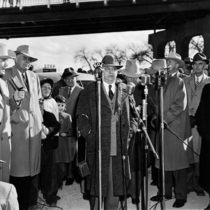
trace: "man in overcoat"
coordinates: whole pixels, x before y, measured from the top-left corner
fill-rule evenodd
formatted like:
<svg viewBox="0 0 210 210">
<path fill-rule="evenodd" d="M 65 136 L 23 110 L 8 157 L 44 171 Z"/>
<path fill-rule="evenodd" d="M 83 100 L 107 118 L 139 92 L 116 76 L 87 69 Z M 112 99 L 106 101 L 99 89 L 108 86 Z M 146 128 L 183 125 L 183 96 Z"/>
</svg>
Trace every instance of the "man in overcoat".
<svg viewBox="0 0 210 210">
<path fill-rule="evenodd" d="M 122 90 L 125 88 L 125 84 L 121 83 L 116 84 L 117 70 L 122 67 L 115 63 L 113 56 L 107 54 L 102 61 L 102 68 L 103 72 L 101 88 L 101 150 L 102 159 L 101 164 L 102 172 L 102 196 L 104 200 L 104 210 L 114 209 L 118 209 L 119 197 L 120 196 L 124 195 L 124 177 L 126 184 L 126 189 L 130 179 L 128 151 L 130 128 L 135 127 L 135 121 L 132 121 L 127 94 Z M 98 150 L 99 146 L 98 135 L 97 92 L 97 83 L 91 83 L 80 93 L 77 111 L 78 119 L 78 129 L 87 142 L 86 153 L 87 162 L 90 170 L 90 174 L 87 178 L 87 187 L 90 192 L 91 197 L 90 202 L 90 209 L 94 210 L 98 209 L 99 185 L 99 159 Z M 125 158 L 125 176 L 123 176 L 123 155 Z"/>
<path fill-rule="evenodd" d="M 72 134 L 69 138 L 69 151 L 71 163 L 70 161 L 69 165 L 67 178 L 66 185 L 70 185 L 73 183 L 74 179 L 74 171 L 73 173 L 74 165 L 74 161 L 76 149 L 77 134 L 76 117 L 76 111 L 79 95 L 83 88 L 77 84 L 77 78 L 78 74 L 76 73 L 72 67 L 65 69 L 62 75 L 66 84 L 66 86 L 60 88 L 59 93 L 59 95 L 63 96 L 66 100 L 66 112 L 71 116 L 72 120 Z"/>
<path fill-rule="evenodd" d="M 3 79 L 7 81 L 11 100 L 15 101 L 14 106 L 16 106 L 16 110 L 11 117 L 12 134 L 11 141 L 12 146 L 10 182 L 16 187 L 20 209 L 28 209 L 29 206 L 33 206 L 37 204 L 38 192 L 38 174 L 40 173 L 41 149 L 41 143 L 42 117 L 39 105 L 39 98 L 41 98 L 41 92 L 39 78 L 34 72 L 28 70 L 30 63 L 36 61 L 37 59 L 31 56 L 29 52 L 29 45 L 20 45 L 15 52 L 16 56 L 15 65 L 7 70 Z M 17 98 L 13 96 L 18 90 L 22 90 Z"/>
<path fill-rule="evenodd" d="M 205 69 L 209 63 L 209 61 L 203 53 L 198 53 L 194 55 L 193 60 L 192 67 L 193 65 L 194 74 L 189 77 L 185 78 L 184 80 L 187 92 L 188 100 L 188 111 L 190 116 L 191 122 L 191 126 L 193 137 L 193 147 L 195 152 L 198 153 L 194 155 L 195 163 L 191 165 L 189 170 L 188 173 L 188 192 L 195 191 L 198 196 L 204 196 L 205 194 L 203 190 L 200 186 L 198 182 L 199 176 L 199 157 L 197 154 L 200 154 L 201 142 L 201 137 L 198 132 L 195 117 L 196 112 L 198 107 L 200 103 L 200 100 L 203 88 L 205 84 L 210 83 L 210 77 L 203 73 Z"/>
<path fill-rule="evenodd" d="M 176 199 L 172 207 L 178 208 L 183 207 L 187 200 L 187 185 L 186 181 L 187 175 L 187 169 L 190 163 L 190 152 L 187 146 L 190 143 L 191 133 L 190 126 L 186 123 L 189 118 L 187 110 L 187 98 L 186 89 L 183 81 L 181 78 L 174 76 L 169 76 L 166 84 L 163 88 L 163 118 L 173 132 L 174 132 L 184 141 L 181 141 L 172 133 L 167 129 L 164 129 L 164 149 L 165 153 L 164 157 L 165 169 L 165 198 L 168 199 L 172 198 L 172 190 L 174 187 L 175 199 Z M 178 68 L 180 63 L 182 63 L 180 57 L 175 56 L 170 64 L 173 63 L 174 67 Z M 158 195 L 151 198 L 152 201 L 157 201 L 161 199 L 161 195 Z M 156 167 L 160 169 L 160 160 L 156 160 Z M 160 137 L 157 141 L 158 149 L 160 145 Z M 163 58 L 163 67 L 167 66 L 166 65 Z M 159 190 L 160 188 L 160 182 L 159 185 Z"/>
</svg>

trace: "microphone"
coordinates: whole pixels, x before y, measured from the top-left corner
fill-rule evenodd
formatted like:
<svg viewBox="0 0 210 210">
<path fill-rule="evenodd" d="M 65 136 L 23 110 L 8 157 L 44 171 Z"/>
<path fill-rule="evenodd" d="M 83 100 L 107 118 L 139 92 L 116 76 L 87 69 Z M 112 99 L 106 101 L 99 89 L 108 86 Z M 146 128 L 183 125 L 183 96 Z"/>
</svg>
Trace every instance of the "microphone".
<svg viewBox="0 0 210 210">
<path fill-rule="evenodd" d="M 132 95 L 134 92 L 135 88 L 135 84 L 131 82 L 130 81 L 127 85 L 127 89 L 126 90 L 128 95 Z"/>
</svg>

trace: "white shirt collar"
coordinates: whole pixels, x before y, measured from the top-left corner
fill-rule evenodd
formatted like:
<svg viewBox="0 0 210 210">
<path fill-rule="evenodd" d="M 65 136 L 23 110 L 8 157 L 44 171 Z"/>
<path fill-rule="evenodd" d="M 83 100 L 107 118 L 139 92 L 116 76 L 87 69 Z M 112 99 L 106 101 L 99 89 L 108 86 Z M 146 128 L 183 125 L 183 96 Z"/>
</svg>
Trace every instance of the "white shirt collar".
<svg viewBox="0 0 210 210">
<path fill-rule="evenodd" d="M 203 75 L 205 74 L 200 75 L 198 78 L 195 74 L 195 81 L 201 82 L 202 78 L 203 80 Z"/>
<path fill-rule="evenodd" d="M 109 86 L 110 84 L 107 83 L 103 81 L 103 84 L 107 94 L 108 96 L 109 90 Z M 111 84 L 112 87 L 111 88 L 111 89 L 114 95 L 115 91 L 115 83 Z"/>
</svg>

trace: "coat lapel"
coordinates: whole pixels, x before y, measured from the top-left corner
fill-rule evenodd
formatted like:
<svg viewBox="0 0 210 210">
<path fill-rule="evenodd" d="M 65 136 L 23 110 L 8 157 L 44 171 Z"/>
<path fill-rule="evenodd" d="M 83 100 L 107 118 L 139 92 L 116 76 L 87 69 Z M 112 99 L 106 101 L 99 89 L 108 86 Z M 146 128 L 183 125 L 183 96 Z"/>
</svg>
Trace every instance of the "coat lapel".
<svg viewBox="0 0 210 210">
<path fill-rule="evenodd" d="M 195 80 L 194 75 L 189 82 L 191 89 L 194 94 L 195 91 Z"/>
<path fill-rule="evenodd" d="M 109 102 L 107 98 L 106 90 L 105 89 L 103 83 L 101 85 L 101 106 L 107 107 L 107 108 L 111 109 Z"/>
</svg>

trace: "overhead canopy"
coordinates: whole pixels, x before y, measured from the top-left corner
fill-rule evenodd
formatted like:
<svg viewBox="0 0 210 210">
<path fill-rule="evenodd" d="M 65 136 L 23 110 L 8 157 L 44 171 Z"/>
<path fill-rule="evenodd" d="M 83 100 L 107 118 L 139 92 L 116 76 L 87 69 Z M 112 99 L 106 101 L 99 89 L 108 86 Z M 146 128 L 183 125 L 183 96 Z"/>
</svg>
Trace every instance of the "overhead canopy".
<svg viewBox="0 0 210 210">
<path fill-rule="evenodd" d="M 130 0 L 107 0 L 107 6 L 104 5 L 104 1 L 85 2 L 79 3 L 79 7 L 76 7 L 76 3 L 62 4 L 52 4 L 49 9 L 46 5 L 39 6 L 25 7 L 21 10 L 17 7 L 11 8 L 4 8 L 0 9 L 0 38 L 34 37 L 45 36 L 65 35 L 84 34 L 95 33 L 146 30 L 168 29 L 174 26 L 184 24 L 192 20 L 202 18 L 210 14 L 210 5 L 209 0 Z"/>
</svg>

